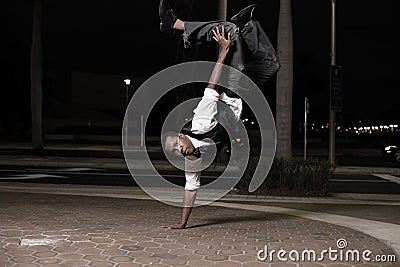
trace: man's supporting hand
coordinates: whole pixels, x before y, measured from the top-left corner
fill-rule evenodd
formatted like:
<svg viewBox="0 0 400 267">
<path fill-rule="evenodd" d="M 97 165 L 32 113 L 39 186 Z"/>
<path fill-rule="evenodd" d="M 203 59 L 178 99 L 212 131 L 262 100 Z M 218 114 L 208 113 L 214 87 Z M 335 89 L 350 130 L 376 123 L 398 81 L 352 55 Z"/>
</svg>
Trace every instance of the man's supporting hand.
<svg viewBox="0 0 400 267">
<path fill-rule="evenodd" d="M 185 228 L 187 223 L 195 201 L 197 193 L 197 190 L 185 190 L 184 195 L 183 204 L 183 208 L 181 218 L 181 222 L 176 224 L 161 226 L 162 228 L 173 229 L 183 229 Z"/>
</svg>

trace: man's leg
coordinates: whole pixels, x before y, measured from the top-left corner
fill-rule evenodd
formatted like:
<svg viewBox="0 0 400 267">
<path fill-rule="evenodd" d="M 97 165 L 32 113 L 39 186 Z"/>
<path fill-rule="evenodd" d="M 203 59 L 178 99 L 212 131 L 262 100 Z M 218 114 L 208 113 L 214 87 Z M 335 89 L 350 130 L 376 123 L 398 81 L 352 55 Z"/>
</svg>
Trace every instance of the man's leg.
<svg viewBox="0 0 400 267">
<path fill-rule="evenodd" d="M 173 24 L 173 29 L 181 31 L 184 31 L 184 21 L 183 21 L 179 19 L 178 18 L 175 22 L 174 26 Z"/>
<path fill-rule="evenodd" d="M 212 42 L 213 40 L 213 35 L 212 30 L 218 27 L 225 27 L 226 31 L 231 31 L 232 28 L 236 28 L 235 24 L 229 22 L 218 20 L 219 21 L 201 22 L 184 22 L 178 18 L 176 16 L 174 12 L 170 6 L 167 0 L 160 0 L 159 7 L 160 24 L 160 28 L 161 32 L 168 33 L 176 32 L 173 30 L 179 30 L 184 32 L 184 36 L 187 36 L 195 39 L 193 40 Z M 237 40 L 235 35 L 233 31 L 231 34 L 232 41 Z"/>
<path fill-rule="evenodd" d="M 213 42 L 213 29 L 224 27 L 226 33 L 230 32 L 231 36 L 231 42 L 232 46 L 231 57 L 226 63 L 228 65 L 244 73 L 245 68 L 243 56 L 243 51 L 238 28 L 234 23 L 220 20 L 207 22 L 185 22 L 176 17 L 174 12 L 168 3 L 168 0 L 160 0 L 159 7 L 159 14 L 161 22 L 160 26 L 160 30 L 165 33 L 170 33 L 172 32 L 183 31 L 183 35 L 184 45 L 186 48 L 190 47 L 190 42 Z M 235 72 L 229 71 L 227 77 L 229 84 L 229 89 L 234 92 L 237 92 L 247 86 L 240 86 L 240 76 Z M 236 96 L 234 93 L 226 92 L 232 96 Z"/>
<path fill-rule="evenodd" d="M 249 52 L 246 58 L 245 66 L 248 74 L 254 82 L 258 85 L 260 85 L 267 81 L 276 74 L 280 67 L 280 64 L 275 50 L 273 46 L 268 37 L 262 28 L 258 21 L 249 21 L 241 30 L 241 34 L 243 38 L 243 42 L 247 48 Z"/>
<path fill-rule="evenodd" d="M 174 26 L 178 30 L 183 30 L 183 38 L 186 47 L 190 46 L 191 42 L 214 42 L 213 37 L 213 30 L 224 27 L 226 33 L 231 33 L 231 50 L 225 62 L 226 65 L 228 65 L 241 72 L 245 72 L 243 52 L 241 37 L 239 34 L 239 30 L 236 25 L 230 22 L 224 21 L 196 22 L 181 21 L 178 19 Z M 246 89 L 245 88 L 239 72 L 229 69 L 225 76 L 225 83 L 230 91 L 225 92 L 232 97 L 237 97 L 236 93 L 240 90 Z"/>
</svg>

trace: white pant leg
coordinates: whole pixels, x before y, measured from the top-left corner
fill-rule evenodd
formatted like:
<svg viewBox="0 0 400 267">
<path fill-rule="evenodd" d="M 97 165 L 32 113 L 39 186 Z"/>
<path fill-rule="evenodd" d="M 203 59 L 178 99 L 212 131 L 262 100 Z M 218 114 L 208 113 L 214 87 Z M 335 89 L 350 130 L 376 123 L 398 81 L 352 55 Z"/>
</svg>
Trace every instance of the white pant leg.
<svg viewBox="0 0 400 267">
<path fill-rule="evenodd" d="M 200 188 L 200 178 L 201 172 L 190 172 L 186 171 L 185 174 L 186 181 L 185 186 L 185 190 L 196 190 Z"/>
</svg>

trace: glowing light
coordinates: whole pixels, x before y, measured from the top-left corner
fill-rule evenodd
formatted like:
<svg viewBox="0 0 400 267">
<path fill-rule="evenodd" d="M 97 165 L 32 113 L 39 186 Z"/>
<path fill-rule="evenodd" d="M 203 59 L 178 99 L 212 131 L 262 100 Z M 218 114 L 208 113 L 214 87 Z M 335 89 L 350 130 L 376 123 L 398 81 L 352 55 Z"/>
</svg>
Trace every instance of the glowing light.
<svg viewBox="0 0 400 267">
<path fill-rule="evenodd" d="M 122 81 L 124 81 L 126 85 L 130 85 L 131 83 L 131 79 L 127 78 Z"/>
</svg>

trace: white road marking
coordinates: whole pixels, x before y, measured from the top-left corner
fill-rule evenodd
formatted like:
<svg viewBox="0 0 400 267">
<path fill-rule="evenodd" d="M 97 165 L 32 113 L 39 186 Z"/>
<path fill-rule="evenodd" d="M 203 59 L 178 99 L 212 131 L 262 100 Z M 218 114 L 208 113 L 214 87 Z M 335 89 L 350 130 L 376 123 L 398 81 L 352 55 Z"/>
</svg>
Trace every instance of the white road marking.
<svg viewBox="0 0 400 267">
<path fill-rule="evenodd" d="M 55 170 L 59 171 L 74 172 L 93 171 L 104 171 L 104 169 L 87 168 L 62 168 L 58 169 Z"/>
<path fill-rule="evenodd" d="M 374 174 L 372 175 L 389 181 L 399 184 L 400 184 L 400 178 L 392 175 L 384 174 Z"/>
<path fill-rule="evenodd" d="M 130 174 L 120 173 L 105 173 L 87 172 L 72 172 L 53 170 L 46 170 L 46 173 L 55 173 L 66 174 L 66 175 L 70 174 L 77 175 L 94 176 L 130 176 Z M 33 172 L 33 170 L 29 170 L 32 172 Z"/>
<path fill-rule="evenodd" d="M 58 178 L 65 179 L 69 177 L 55 175 L 41 174 L 25 174 L 23 175 L 16 175 L 5 177 L 0 177 L 0 180 L 4 180 L 5 179 L 9 180 L 10 179 L 14 180 L 31 179 L 51 178 Z"/>
<path fill-rule="evenodd" d="M 70 172 L 57 170 L 35 169 L 17 170 L 10 170 L 4 169 L 6 170 L 0 170 L 0 172 L 28 172 L 43 171 L 47 173 L 53 173 L 69 175 L 70 174 L 76 175 L 97 176 L 119 176 L 132 177 L 132 175 L 128 173 L 115 173 L 109 172 L 105 173 L 89 172 Z M 162 176 L 174 178 L 184 178 L 183 174 L 179 175 L 173 174 L 162 174 Z M 136 173 L 133 175 L 140 177 L 155 177 L 155 175 L 153 174 L 146 174 Z M 209 175 L 202 175 L 203 178 L 218 178 L 217 176 Z M 237 177 L 231 176 L 227 176 L 224 178 L 235 178 Z M 1 178 L 0 176 L 0 179 L 10 179 L 8 178 Z M 58 177 L 55 174 L 54 177 Z"/>
</svg>

